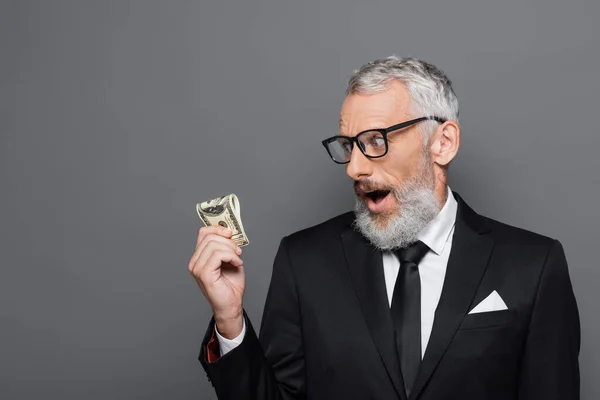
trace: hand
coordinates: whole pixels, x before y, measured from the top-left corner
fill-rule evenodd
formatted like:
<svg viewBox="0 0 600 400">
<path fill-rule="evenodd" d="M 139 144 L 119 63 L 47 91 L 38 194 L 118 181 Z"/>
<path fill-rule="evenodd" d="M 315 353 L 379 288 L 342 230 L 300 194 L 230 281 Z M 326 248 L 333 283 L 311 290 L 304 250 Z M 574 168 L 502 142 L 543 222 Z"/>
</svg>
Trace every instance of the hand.
<svg viewBox="0 0 600 400">
<path fill-rule="evenodd" d="M 196 247 L 188 266 L 189 271 L 194 277 L 201 290 L 211 305 L 219 333 L 226 338 L 233 339 L 241 333 L 243 325 L 243 311 L 242 301 L 245 288 L 245 274 L 241 257 L 242 249 L 231 239 L 232 233 L 229 229 L 219 226 L 210 227 L 203 227 L 199 230 Z"/>
</svg>

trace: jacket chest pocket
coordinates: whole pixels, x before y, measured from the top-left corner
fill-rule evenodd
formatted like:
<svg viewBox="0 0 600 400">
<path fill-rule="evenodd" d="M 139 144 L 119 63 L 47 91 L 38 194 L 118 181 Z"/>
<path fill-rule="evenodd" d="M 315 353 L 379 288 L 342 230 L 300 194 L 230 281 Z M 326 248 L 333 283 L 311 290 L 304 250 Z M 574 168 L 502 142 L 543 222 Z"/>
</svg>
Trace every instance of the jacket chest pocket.
<svg viewBox="0 0 600 400">
<path fill-rule="evenodd" d="M 514 312 L 511 310 L 503 310 L 499 311 L 494 311 L 471 314 L 465 316 L 458 330 L 477 329 L 499 327 L 509 325 L 514 321 Z"/>
</svg>

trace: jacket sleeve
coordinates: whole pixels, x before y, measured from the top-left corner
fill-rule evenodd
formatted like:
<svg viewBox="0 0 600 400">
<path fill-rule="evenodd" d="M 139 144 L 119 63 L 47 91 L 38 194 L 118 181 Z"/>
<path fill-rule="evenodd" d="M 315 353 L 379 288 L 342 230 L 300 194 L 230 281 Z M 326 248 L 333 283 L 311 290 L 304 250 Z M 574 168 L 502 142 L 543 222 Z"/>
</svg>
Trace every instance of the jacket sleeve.
<svg viewBox="0 0 600 400">
<path fill-rule="evenodd" d="M 554 241 L 547 255 L 538 285 L 535 303 L 533 309 L 519 375 L 519 399 L 526 400 L 540 399 L 549 400 L 578 400 L 580 396 L 580 381 L 578 357 L 580 348 L 580 324 L 578 310 L 569 275 L 564 251 L 559 241 Z"/>
<path fill-rule="evenodd" d="M 207 344 L 213 336 L 215 322 L 213 317 L 210 323 L 201 347 L 199 359 L 215 389 L 217 396 L 220 400 L 297 400 L 305 398 L 304 352 L 302 339 L 301 322 L 298 295 L 288 255 L 286 237 L 281 242 L 274 263 L 271 280 L 264 309 L 259 339 L 246 313 L 244 315 L 247 329 L 242 343 L 237 347 L 213 362 L 207 362 Z"/>
</svg>

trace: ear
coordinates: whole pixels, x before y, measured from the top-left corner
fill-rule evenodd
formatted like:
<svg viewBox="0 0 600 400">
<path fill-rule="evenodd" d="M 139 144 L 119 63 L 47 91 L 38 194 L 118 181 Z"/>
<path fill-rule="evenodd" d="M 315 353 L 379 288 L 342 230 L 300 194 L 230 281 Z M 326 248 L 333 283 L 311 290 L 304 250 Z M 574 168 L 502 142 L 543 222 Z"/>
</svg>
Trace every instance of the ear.
<svg viewBox="0 0 600 400">
<path fill-rule="evenodd" d="M 457 154 L 460 144 L 460 128 L 457 122 L 453 120 L 449 120 L 438 126 L 438 127 L 430 139 L 430 151 L 433 162 L 443 167 L 447 167 Z"/>
</svg>

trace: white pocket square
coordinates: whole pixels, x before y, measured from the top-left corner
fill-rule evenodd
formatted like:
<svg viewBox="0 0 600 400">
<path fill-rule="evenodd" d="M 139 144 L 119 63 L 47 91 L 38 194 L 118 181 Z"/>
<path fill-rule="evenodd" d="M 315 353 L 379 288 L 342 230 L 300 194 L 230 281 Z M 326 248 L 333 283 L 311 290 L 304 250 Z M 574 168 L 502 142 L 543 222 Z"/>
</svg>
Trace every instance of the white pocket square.
<svg viewBox="0 0 600 400">
<path fill-rule="evenodd" d="M 473 314 L 487 312 L 496 311 L 507 310 L 508 308 L 503 300 L 498 293 L 494 290 L 489 296 L 482 301 L 467 314 Z"/>
</svg>

